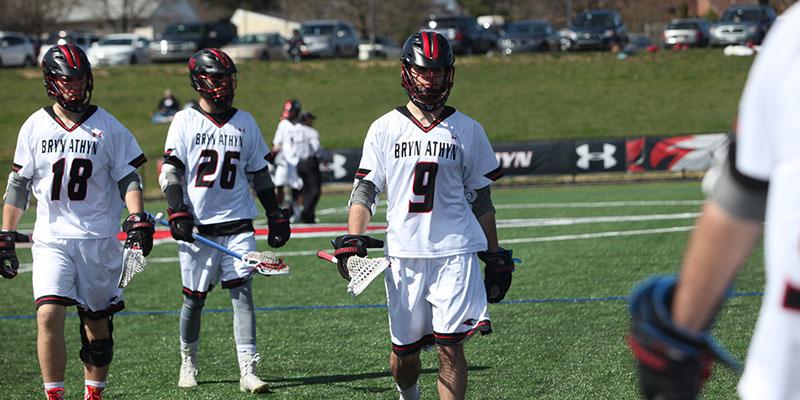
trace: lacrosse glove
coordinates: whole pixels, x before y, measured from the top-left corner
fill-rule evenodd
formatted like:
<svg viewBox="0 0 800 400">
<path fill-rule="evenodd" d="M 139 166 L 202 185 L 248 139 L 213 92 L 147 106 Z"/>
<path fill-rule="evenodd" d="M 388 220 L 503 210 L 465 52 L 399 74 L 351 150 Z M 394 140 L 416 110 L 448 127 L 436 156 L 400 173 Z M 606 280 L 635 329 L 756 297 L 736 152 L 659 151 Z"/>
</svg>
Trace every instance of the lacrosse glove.
<svg viewBox="0 0 800 400">
<path fill-rule="evenodd" d="M 512 273 L 515 268 L 512 251 L 501 248 L 494 252 L 482 251 L 477 254 L 480 260 L 485 263 L 484 278 L 484 282 L 487 295 L 487 299 L 489 303 L 496 303 L 502 301 L 511 285 L 512 279 Z"/>
<path fill-rule="evenodd" d="M 195 225 L 193 216 L 186 205 L 181 205 L 176 211 L 171 208 L 168 208 L 168 219 L 171 236 L 176 240 L 192 243 L 194 239 L 192 235 Z"/>
<path fill-rule="evenodd" d="M 738 362 L 715 342 L 707 331 L 697 334 L 678 327 L 673 322 L 670 307 L 677 280 L 675 277 L 656 277 L 640 283 L 634 290 L 629 299 L 629 310 L 631 314 L 631 329 L 627 339 L 627 343 L 636 359 L 640 388 L 646 399 L 695 399 L 701 391 L 703 384 L 710 376 L 712 362 L 715 357 L 734 370 L 740 370 Z"/>
<path fill-rule="evenodd" d="M 350 281 L 349 271 L 347 267 L 347 261 L 351 256 L 356 255 L 360 257 L 367 257 L 367 248 L 383 248 L 384 244 L 382 240 L 372 238 L 365 235 L 355 235 L 347 234 L 336 237 L 331 242 L 335 249 L 334 254 L 337 260 L 337 264 L 340 275 L 346 280 Z"/>
<path fill-rule="evenodd" d="M 14 278 L 18 274 L 19 263 L 15 249 L 15 240 L 17 236 L 17 232 L 13 231 L 0 231 L 0 274 L 3 278 L 10 279 Z"/>
<path fill-rule="evenodd" d="M 275 248 L 281 247 L 290 239 L 291 233 L 289 218 L 291 211 L 287 209 L 281 209 L 279 208 L 267 214 L 268 226 L 268 243 L 270 247 Z"/>
<path fill-rule="evenodd" d="M 123 223 L 122 227 L 128 236 L 123 247 L 127 248 L 139 248 L 144 256 L 148 256 L 153 246 L 154 220 L 145 212 L 139 212 L 129 215 Z"/>
</svg>

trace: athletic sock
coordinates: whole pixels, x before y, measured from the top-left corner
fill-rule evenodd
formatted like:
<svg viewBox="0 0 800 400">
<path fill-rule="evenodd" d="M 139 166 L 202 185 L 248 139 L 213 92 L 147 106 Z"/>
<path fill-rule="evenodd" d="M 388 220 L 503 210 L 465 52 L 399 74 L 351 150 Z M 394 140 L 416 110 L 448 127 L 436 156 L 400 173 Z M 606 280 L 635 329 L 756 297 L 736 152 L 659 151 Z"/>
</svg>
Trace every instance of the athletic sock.
<svg viewBox="0 0 800 400">
<path fill-rule="evenodd" d="M 107 381 L 99 381 L 89 380 L 85 380 L 85 385 L 88 386 L 93 386 L 99 388 L 105 388 L 107 384 Z"/>
<path fill-rule="evenodd" d="M 252 280 L 248 280 L 240 286 L 230 289 L 230 294 L 233 311 L 233 320 L 234 335 L 237 352 L 242 353 L 248 353 L 252 354 L 256 353 L 256 332 L 255 317 L 252 290 Z"/>
<path fill-rule="evenodd" d="M 51 389 L 58 388 L 64 389 L 65 385 L 63 381 L 59 382 L 44 382 L 44 388 L 46 391 Z"/>
<path fill-rule="evenodd" d="M 400 386 L 396 384 L 396 388 L 400 393 L 400 400 L 420 400 L 419 388 L 417 382 L 415 384 L 408 388 L 404 389 L 400 388 Z"/>
</svg>

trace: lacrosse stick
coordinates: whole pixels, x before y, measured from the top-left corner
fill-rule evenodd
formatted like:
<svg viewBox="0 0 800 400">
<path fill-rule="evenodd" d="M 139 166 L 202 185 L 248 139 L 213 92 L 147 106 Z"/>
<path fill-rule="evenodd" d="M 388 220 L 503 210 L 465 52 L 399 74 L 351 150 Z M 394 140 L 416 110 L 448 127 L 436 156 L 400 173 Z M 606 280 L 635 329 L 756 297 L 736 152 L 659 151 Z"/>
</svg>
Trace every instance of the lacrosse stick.
<svg viewBox="0 0 800 400">
<path fill-rule="evenodd" d="M 353 297 L 357 296 L 382 272 L 390 265 L 390 261 L 385 258 L 371 258 L 355 256 L 350 256 L 347 261 L 347 267 L 351 279 L 347 286 L 347 290 Z M 332 255 L 322 250 L 318 250 L 317 256 L 322 259 L 333 263 L 337 263 L 337 259 Z"/>
<path fill-rule="evenodd" d="M 278 257 L 275 253 L 269 251 L 261 252 L 252 252 L 242 255 L 221 245 L 220 244 L 197 233 L 192 233 L 193 238 L 205 245 L 242 261 L 249 267 L 262 275 L 285 275 L 290 273 L 290 267 L 284 262 L 282 257 Z M 155 217 L 156 222 L 165 226 L 169 226 L 169 222 L 163 219 L 163 213 L 159 213 Z"/>
<path fill-rule="evenodd" d="M 137 245 L 131 248 L 123 248 L 123 256 L 122 269 L 118 284 L 118 288 L 125 288 L 130 282 L 134 275 L 143 271 L 146 264 L 146 260 L 141 249 Z"/>
</svg>

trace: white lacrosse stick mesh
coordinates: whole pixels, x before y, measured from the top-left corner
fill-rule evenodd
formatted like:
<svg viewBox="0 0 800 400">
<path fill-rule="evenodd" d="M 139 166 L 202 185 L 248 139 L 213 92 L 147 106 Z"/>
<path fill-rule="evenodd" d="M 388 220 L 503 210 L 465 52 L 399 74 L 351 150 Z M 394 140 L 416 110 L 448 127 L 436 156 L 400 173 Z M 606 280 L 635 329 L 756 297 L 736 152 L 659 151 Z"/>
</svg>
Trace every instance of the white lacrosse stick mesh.
<svg viewBox="0 0 800 400">
<path fill-rule="evenodd" d="M 141 249 L 137 248 L 124 248 L 123 253 L 122 272 L 119 280 L 118 287 L 125 288 L 129 283 L 134 275 L 143 271 L 146 264 L 146 260 Z"/>
<path fill-rule="evenodd" d="M 259 274 L 266 275 L 283 275 L 291 273 L 288 265 L 284 262 L 282 257 L 279 257 L 272 252 L 267 251 L 265 252 L 251 252 L 243 256 L 243 260 L 247 265 L 256 270 Z"/>
<path fill-rule="evenodd" d="M 391 264 L 387 258 L 370 258 L 355 256 L 350 256 L 347 261 L 347 267 L 351 279 L 346 290 L 354 296 L 358 295 L 381 273 Z"/>
</svg>

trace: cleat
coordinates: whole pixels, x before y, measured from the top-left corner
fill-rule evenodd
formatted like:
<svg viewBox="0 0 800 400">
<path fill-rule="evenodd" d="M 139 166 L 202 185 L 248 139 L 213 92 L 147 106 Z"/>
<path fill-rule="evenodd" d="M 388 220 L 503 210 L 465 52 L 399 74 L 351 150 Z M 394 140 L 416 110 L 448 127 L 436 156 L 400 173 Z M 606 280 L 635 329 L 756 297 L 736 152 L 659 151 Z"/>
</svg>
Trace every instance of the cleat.
<svg viewBox="0 0 800 400">
<path fill-rule="evenodd" d="M 196 376 L 198 372 L 197 367 L 197 350 L 184 348 L 182 346 L 181 351 L 181 365 L 178 386 L 185 389 L 195 388 L 199 385 L 196 380 Z"/>
<path fill-rule="evenodd" d="M 269 392 L 269 388 L 268 384 L 259 378 L 255 373 L 255 367 L 261 360 L 260 354 L 240 354 L 238 356 L 240 368 L 240 391 L 247 393 L 265 393 Z"/>
<path fill-rule="evenodd" d="M 85 386 L 85 391 L 84 400 L 103 400 L 102 393 L 104 389 L 104 388 L 97 387 L 89 385 Z"/>
<path fill-rule="evenodd" d="M 46 390 L 46 392 L 47 400 L 64 400 L 65 393 L 65 389 L 63 388 L 53 388 Z"/>
</svg>

